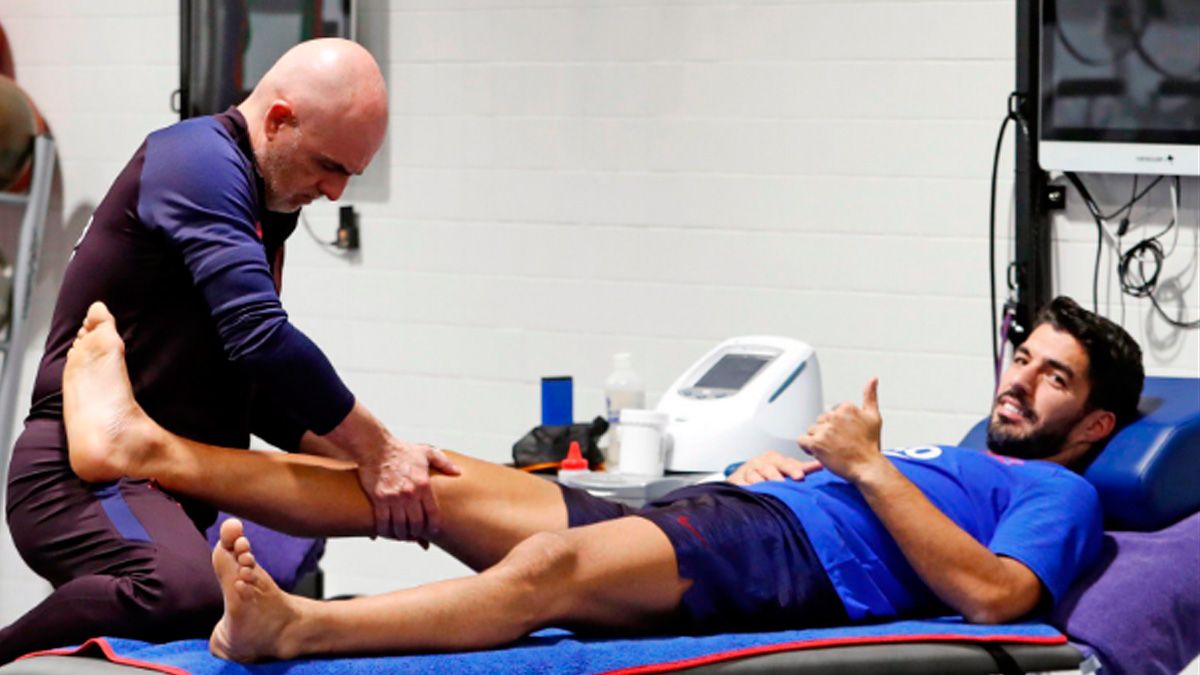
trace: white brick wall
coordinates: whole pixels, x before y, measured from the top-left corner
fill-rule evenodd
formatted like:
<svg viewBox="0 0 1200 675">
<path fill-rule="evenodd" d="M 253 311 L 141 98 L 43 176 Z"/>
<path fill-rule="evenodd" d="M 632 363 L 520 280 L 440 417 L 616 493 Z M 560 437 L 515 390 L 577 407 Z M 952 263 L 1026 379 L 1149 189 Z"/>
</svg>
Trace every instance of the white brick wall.
<svg viewBox="0 0 1200 675">
<path fill-rule="evenodd" d="M 379 57 L 390 83 L 393 115 L 388 141 L 375 164 L 346 196 L 361 210 L 363 253 L 349 260 L 332 257 L 299 232 L 291 245 L 284 299 L 296 322 L 322 345 L 359 396 L 399 434 L 503 461 L 513 440 L 537 421 L 539 375 L 569 373 L 576 377 L 578 419 L 600 412 L 610 353 L 630 349 L 655 398 L 677 373 L 712 344 L 733 334 L 763 332 L 793 335 L 816 345 L 822 361 L 826 402 L 858 398 L 865 379 L 879 374 L 887 443 L 898 444 L 957 439 L 987 405 L 990 379 L 986 261 L 988 179 L 994 138 L 1013 81 L 1014 7 L 1008 0 L 727 2 L 706 0 L 362 0 L 361 40 Z M 0 2 L 0 18 L 13 43 L 20 80 L 38 99 L 63 144 L 63 221 L 93 205 L 145 132 L 172 119 L 165 102 L 175 85 L 177 57 L 175 2 Z M 342 541 L 332 544 L 326 563 L 330 592 L 376 592 L 462 572 L 449 558 L 404 545 Z M 1145 345 L 1151 373 L 1200 375 L 1199 333 L 1167 330 L 1143 302 L 1128 300 L 1124 323 Z M 1066 217 L 1055 220 L 1056 287 L 1090 305 L 1095 228 L 1073 195 Z M 1169 275 L 1196 263 L 1200 181 L 1187 179 L 1179 250 L 1169 261 Z M 1107 209 L 1128 197 L 1129 178 L 1086 176 Z M 336 209 L 324 204 L 308 209 L 308 220 L 322 237 L 332 238 Z M 1158 188 L 1137 220 L 1166 224 L 1166 189 Z M 1200 317 L 1200 283 L 1186 289 L 1187 315 Z M 1111 278 L 1100 295 L 1112 317 L 1121 315 Z M 1003 178 L 1000 221 L 1006 224 L 1011 180 Z M 1002 224 L 1001 252 L 1010 245 L 1010 229 Z M 19 575 L 10 561 L 0 582 Z M 1012 173 L 1007 149 L 1000 175 Z M 50 279 L 39 297 L 51 303 Z"/>
</svg>

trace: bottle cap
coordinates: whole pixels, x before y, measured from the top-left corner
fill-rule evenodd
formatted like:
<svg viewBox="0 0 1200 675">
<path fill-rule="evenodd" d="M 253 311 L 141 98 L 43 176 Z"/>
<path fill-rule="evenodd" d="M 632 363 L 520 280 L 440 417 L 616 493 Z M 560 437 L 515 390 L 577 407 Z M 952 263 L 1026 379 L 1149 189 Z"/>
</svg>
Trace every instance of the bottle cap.
<svg viewBox="0 0 1200 675">
<path fill-rule="evenodd" d="M 569 471 L 588 470 L 588 461 L 583 458 L 579 441 L 571 440 L 567 456 L 560 464 L 560 469 Z"/>
</svg>

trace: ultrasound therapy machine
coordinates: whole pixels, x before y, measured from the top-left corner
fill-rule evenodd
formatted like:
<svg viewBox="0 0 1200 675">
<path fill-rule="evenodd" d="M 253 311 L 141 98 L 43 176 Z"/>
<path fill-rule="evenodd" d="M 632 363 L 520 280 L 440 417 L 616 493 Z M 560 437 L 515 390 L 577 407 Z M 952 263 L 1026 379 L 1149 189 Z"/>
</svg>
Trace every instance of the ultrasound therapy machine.
<svg viewBox="0 0 1200 675">
<path fill-rule="evenodd" d="M 725 468 L 770 450 L 797 457 L 808 457 L 795 441 L 814 423 L 822 408 L 821 379 L 817 357 L 812 347 L 798 340 L 775 336 L 734 337 L 719 344 L 686 369 L 665 392 L 655 410 L 666 415 L 664 476 L 626 475 L 615 471 L 562 474 L 559 480 L 568 485 L 583 488 L 595 495 L 637 506 L 690 483 L 714 479 L 723 480 Z"/>
</svg>

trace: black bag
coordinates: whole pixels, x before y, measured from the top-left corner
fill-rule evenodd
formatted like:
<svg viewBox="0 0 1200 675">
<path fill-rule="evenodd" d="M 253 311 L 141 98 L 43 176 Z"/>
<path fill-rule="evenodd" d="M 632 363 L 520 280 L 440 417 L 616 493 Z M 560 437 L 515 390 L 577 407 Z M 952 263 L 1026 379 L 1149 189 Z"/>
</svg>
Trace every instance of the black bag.
<svg viewBox="0 0 1200 675">
<path fill-rule="evenodd" d="M 583 455 L 592 470 L 598 470 L 604 462 L 604 456 L 597 444 L 598 440 L 610 426 L 603 417 L 597 416 L 592 422 L 567 425 L 551 426 L 542 425 L 534 428 L 513 445 L 513 456 L 514 464 L 517 468 L 532 467 L 529 471 L 542 472 L 552 472 L 557 471 L 559 463 L 566 457 L 572 440 L 578 441 Z"/>
</svg>

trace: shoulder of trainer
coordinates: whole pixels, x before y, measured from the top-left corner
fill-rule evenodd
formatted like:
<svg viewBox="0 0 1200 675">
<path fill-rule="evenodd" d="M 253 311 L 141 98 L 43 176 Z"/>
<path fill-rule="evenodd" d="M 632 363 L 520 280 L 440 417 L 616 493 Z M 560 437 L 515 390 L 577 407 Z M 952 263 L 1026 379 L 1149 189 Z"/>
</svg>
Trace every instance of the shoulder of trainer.
<svg viewBox="0 0 1200 675">
<path fill-rule="evenodd" d="M 258 198 L 254 182 L 255 170 L 251 160 L 245 156 L 228 130 L 211 116 L 186 120 L 151 133 L 147 138 L 144 163 L 141 178 L 141 195 L 139 211 L 144 217 L 153 213 L 159 216 L 149 219 L 162 225 L 178 218 L 186 219 L 186 213 L 198 210 L 210 214 L 226 214 L 253 222 Z M 161 218 L 172 213 L 177 218 Z"/>
</svg>

